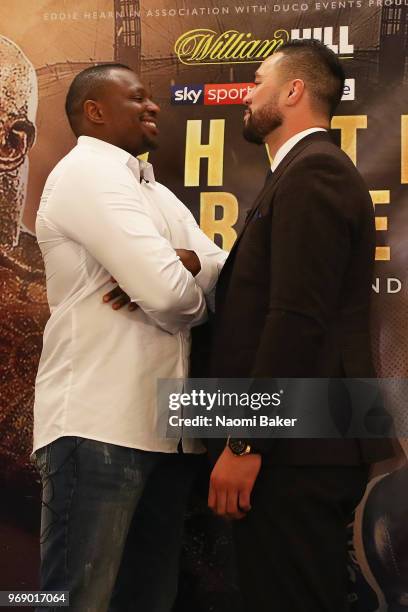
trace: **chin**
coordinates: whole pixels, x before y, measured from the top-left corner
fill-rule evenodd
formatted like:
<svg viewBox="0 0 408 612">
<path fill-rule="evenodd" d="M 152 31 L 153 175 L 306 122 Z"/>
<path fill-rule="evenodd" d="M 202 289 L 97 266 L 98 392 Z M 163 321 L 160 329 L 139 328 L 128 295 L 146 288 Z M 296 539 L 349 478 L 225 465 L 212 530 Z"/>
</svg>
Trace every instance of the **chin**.
<svg viewBox="0 0 408 612">
<path fill-rule="evenodd" d="M 159 144 L 158 139 L 156 138 L 151 138 L 145 137 L 143 141 L 143 147 L 146 153 L 147 152 L 152 151 L 158 148 Z"/>
<path fill-rule="evenodd" d="M 251 143 L 257 144 L 259 145 L 264 144 L 264 137 L 255 130 L 254 130 L 252 126 L 245 125 L 243 131 L 243 135 L 244 139 Z"/>
</svg>

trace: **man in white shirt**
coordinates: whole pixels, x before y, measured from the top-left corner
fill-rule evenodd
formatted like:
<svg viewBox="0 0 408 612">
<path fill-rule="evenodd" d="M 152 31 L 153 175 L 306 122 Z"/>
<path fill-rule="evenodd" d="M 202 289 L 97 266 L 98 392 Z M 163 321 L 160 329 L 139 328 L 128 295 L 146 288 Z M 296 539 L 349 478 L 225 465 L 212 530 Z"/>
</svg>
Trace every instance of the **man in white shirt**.
<svg viewBox="0 0 408 612">
<path fill-rule="evenodd" d="M 201 232 L 190 212 L 169 190 L 155 181 L 152 166 L 135 157 L 158 146 L 157 105 L 152 102 L 137 76 L 126 66 L 110 64 L 88 68 L 75 77 L 67 95 L 66 112 L 79 144 L 57 164 L 46 181 L 37 217 L 36 231 L 46 267 L 48 301 L 52 312 L 44 333 L 43 347 L 36 383 L 34 415 L 34 455 L 43 480 L 43 499 L 41 549 L 41 590 L 69 590 L 72 611 L 134 610 L 169 612 L 177 590 L 177 564 L 185 503 L 201 446 L 196 440 L 183 440 L 182 445 L 178 439 L 159 437 L 156 389 L 159 378 L 184 378 L 187 374 L 190 343 L 190 328 L 206 319 L 205 295 L 213 289 L 226 255 Z M 115 312 L 102 303 L 112 274 L 137 307 L 134 311 Z"/>
</svg>

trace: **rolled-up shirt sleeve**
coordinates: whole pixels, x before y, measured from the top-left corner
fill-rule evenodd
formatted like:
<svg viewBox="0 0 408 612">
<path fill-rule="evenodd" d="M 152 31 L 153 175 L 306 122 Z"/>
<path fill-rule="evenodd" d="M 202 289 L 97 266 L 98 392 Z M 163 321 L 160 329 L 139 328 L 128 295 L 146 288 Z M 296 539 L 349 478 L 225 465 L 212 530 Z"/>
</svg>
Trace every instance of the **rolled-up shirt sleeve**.
<svg viewBox="0 0 408 612">
<path fill-rule="evenodd" d="M 66 192 L 70 193 L 70 184 L 75 180 L 78 199 L 65 202 L 62 198 L 46 212 L 48 216 L 60 230 L 81 245 L 115 278 L 120 286 L 157 325 L 168 332 L 173 333 L 201 322 L 206 317 L 206 307 L 203 292 L 191 274 L 182 264 L 170 242 L 160 234 L 152 220 L 139 194 L 130 170 L 125 166 L 118 164 L 114 173 L 103 174 L 96 160 L 82 170 L 76 164 L 59 179 L 67 184 Z"/>
</svg>

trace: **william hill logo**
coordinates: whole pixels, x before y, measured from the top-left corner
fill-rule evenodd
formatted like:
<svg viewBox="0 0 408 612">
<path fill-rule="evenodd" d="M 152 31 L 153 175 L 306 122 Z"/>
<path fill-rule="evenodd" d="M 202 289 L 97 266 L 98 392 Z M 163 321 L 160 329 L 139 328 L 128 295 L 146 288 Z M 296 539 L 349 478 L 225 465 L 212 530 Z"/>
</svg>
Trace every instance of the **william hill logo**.
<svg viewBox="0 0 408 612">
<path fill-rule="evenodd" d="M 233 63 L 258 63 L 277 51 L 285 43 L 289 41 L 289 32 L 282 29 L 275 31 L 271 39 L 254 39 L 252 33 L 241 33 L 235 30 L 229 30 L 221 34 L 209 29 L 194 29 L 185 33 L 178 38 L 175 44 L 174 50 L 180 61 L 187 65 Z"/>
<path fill-rule="evenodd" d="M 320 27 L 300 29 L 293 29 L 289 31 L 282 29 L 275 30 L 271 38 L 261 39 L 255 39 L 252 33 L 243 33 L 236 30 L 229 30 L 221 34 L 211 29 L 196 29 L 186 32 L 179 37 L 175 43 L 174 50 L 180 61 L 186 65 L 245 63 L 259 63 L 278 51 L 282 45 L 290 40 L 315 38 L 321 41 L 337 54 L 344 57 L 352 55 L 355 47 L 348 42 L 349 26 L 340 26 L 336 32 L 337 28 L 329 27 Z"/>
</svg>

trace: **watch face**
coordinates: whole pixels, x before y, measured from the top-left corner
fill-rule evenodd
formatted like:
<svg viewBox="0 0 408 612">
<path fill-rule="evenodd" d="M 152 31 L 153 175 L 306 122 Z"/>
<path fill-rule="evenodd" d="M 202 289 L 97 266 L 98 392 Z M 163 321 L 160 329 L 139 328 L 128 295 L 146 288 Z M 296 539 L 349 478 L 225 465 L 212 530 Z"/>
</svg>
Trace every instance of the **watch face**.
<svg viewBox="0 0 408 612">
<path fill-rule="evenodd" d="M 231 450 L 234 454 L 239 455 L 243 454 L 246 450 L 248 444 L 245 440 L 230 438 L 229 442 L 229 446 Z"/>
</svg>

